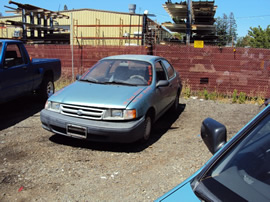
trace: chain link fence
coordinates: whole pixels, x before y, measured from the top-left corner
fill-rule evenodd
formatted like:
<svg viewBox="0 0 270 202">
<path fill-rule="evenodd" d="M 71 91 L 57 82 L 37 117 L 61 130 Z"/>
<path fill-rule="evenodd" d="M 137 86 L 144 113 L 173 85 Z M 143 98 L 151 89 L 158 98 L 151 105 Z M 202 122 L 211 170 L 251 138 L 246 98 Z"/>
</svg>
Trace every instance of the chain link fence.
<svg viewBox="0 0 270 202">
<path fill-rule="evenodd" d="M 210 92 L 217 92 L 227 94 L 231 94 L 235 90 L 242 92 L 251 97 L 257 96 L 270 97 L 270 50 L 266 49 L 241 48 L 206 46 L 203 48 L 195 48 L 191 46 L 167 45 L 157 45 L 151 48 L 153 54 L 167 58 L 180 74 L 184 83 L 189 85 L 192 90 L 197 91 L 206 89 Z M 73 49 L 74 60 L 72 65 L 72 58 L 71 47 L 68 45 L 25 45 L 32 58 L 61 58 L 63 75 L 71 77 L 72 67 L 75 74 L 81 74 L 94 64 L 100 59 L 107 56 L 122 54 L 149 54 L 150 48 L 142 46 L 75 46 Z"/>
</svg>

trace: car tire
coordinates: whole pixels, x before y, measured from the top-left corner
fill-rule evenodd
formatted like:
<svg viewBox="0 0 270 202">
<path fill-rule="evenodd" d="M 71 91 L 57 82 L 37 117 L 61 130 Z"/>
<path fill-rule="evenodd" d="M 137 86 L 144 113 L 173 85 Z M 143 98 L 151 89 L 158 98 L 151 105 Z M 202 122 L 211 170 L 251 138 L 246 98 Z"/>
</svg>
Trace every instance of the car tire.
<svg viewBox="0 0 270 202">
<path fill-rule="evenodd" d="M 171 108 L 171 112 L 175 113 L 178 109 L 179 107 L 179 96 L 180 96 L 178 92 L 175 98 L 174 102 Z"/>
<path fill-rule="evenodd" d="M 147 142 L 150 138 L 152 126 L 152 120 L 151 116 L 147 115 L 146 115 L 144 123 L 143 131 L 142 136 L 142 141 L 143 143 Z"/>
<path fill-rule="evenodd" d="M 50 96 L 54 94 L 55 90 L 54 83 L 52 78 L 48 76 L 46 76 L 43 80 L 40 87 L 39 94 L 41 100 L 47 100 Z"/>
</svg>

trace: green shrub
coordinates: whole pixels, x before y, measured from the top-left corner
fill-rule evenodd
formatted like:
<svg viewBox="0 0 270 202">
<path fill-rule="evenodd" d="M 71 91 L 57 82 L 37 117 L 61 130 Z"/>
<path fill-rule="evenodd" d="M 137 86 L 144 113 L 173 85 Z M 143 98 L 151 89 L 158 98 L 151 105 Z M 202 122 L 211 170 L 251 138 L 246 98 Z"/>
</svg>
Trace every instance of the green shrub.
<svg viewBox="0 0 270 202">
<path fill-rule="evenodd" d="M 237 91 L 235 88 L 232 95 L 232 103 L 237 103 L 237 98 L 238 100 L 237 95 Z"/>
<path fill-rule="evenodd" d="M 203 93 L 204 95 L 204 99 L 207 100 L 209 99 L 209 94 L 207 90 L 205 89 Z"/>
<path fill-rule="evenodd" d="M 244 92 L 240 92 L 239 96 L 238 101 L 240 104 L 244 104 L 246 101 L 246 94 Z"/>
<path fill-rule="evenodd" d="M 217 100 L 218 95 L 216 91 L 212 92 L 211 92 L 209 96 L 209 99 L 212 100 Z"/>
</svg>

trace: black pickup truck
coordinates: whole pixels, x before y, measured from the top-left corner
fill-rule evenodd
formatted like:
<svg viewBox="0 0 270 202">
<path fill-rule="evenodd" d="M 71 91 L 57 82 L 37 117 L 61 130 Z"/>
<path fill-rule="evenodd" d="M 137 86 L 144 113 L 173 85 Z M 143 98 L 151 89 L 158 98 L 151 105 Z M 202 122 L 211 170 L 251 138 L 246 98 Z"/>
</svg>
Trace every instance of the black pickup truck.
<svg viewBox="0 0 270 202">
<path fill-rule="evenodd" d="M 58 59 L 31 59 L 28 54 L 27 50 L 21 41 L 13 40 L 0 40 L 0 103 L 3 103 L 21 96 L 31 93 L 36 93 L 43 100 L 44 100 L 51 96 L 54 92 L 54 82 L 60 78 L 61 74 L 61 61 Z"/>
</svg>

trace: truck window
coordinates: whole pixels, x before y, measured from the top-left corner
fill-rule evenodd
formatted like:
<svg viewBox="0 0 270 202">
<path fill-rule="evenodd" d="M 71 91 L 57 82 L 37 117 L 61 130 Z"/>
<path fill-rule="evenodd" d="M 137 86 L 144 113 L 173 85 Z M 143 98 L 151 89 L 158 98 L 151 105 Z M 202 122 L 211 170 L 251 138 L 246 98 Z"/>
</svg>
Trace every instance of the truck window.
<svg viewBox="0 0 270 202">
<path fill-rule="evenodd" d="M 8 44 L 6 49 L 5 56 L 5 67 L 9 68 L 10 67 L 24 64 L 24 62 L 22 58 L 22 56 L 19 46 L 16 44 Z"/>
</svg>

